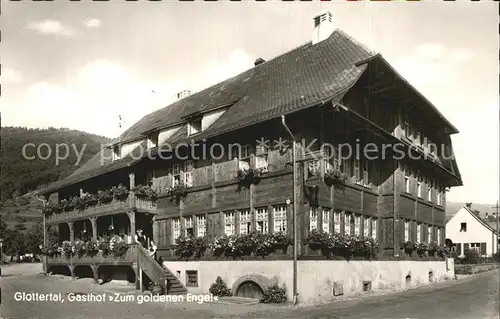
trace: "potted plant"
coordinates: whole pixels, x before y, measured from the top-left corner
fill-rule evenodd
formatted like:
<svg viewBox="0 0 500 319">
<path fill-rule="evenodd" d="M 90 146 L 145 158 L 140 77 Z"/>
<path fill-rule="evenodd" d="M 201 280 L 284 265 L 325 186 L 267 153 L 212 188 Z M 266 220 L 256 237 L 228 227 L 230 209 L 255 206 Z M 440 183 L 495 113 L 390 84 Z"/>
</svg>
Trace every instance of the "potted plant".
<svg viewBox="0 0 500 319">
<path fill-rule="evenodd" d="M 111 190 L 99 190 L 97 194 L 97 198 L 99 203 L 102 204 L 106 204 L 112 201 L 113 199 L 113 194 Z"/>
<path fill-rule="evenodd" d="M 429 245 L 427 243 L 423 242 L 419 243 L 418 243 L 416 247 L 417 254 L 422 257 L 423 256 L 427 253 L 429 249 Z"/>
<path fill-rule="evenodd" d="M 345 186 L 345 182 L 347 178 L 340 170 L 331 168 L 328 168 L 325 173 L 324 176 L 324 180 L 327 186 L 333 186 L 336 188 L 342 188 Z"/>
<path fill-rule="evenodd" d="M 74 253 L 80 257 L 80 258 L 84 256 L 86 252 L 86 245 L 83 241 L 77 240 L 72 244 L 74 248 Z"/>
<path fill-rule="evenodd" d="M 403 243 L 402 247 L 403 247 L 406 253 L 410 256 L 412 255 L 413 251 L 417 250 L 416 249 L 416 244 L 412 241 L 408 241 L 404 243 Z"/>
<path fill-rule="evenodd" d="M 285 253 L 288 247 L 292 244 L 292 240 L 290 236 L 285 232 L 279 232 L 271 234 L 271 238 L 273 243 L 273 248 L 276 250 L 281 250 Z"/>
<path fill-rule="evenodd" d="M 434 256 L 438 251 L 440 247 L 439 246 L 437 242 L 433 241 L 429 243 L 428 248 L 428 253 L 430 256 Z"/>
<path fill-rule="evenodd" d="M 248 187 L 252 184 L 258 184 L 265 169 L 261 168 L 248 168 L 246 169 L 239 169 L 237 173 L 238 189 L 239 190 L 243 187 Z"/>
<path fill-rule="evenodd" d="M 66 258 L 70 258 L 75 255 L 75 248 L 70 241 L 65 241 L 62 243 L 62 247 L 63 253 L 64 254 Z"/>
<path fill-rule="evenodd" d="M 103 257 L 105 257 L 109 255 L 111 251 L 110 250 L 110 246 L 109 242 L 105 240 L 102 240 L 98 242 L 98 250 L 102 252 Z"/>
<path fill-rule="evenodd" d="M 274 252 L 273 244 L 273 240 L 270 235 L 266 234 L 258 233 L 254 233 L 253 235 L 255 243 L 256 243 L 254 251 L 255 255 L 259 256 L 263 258 L 273 252 Z"/>
<path fill-rule="evenodd" d="M 223 236 L 221 237 L 215 238 L 213 242 L 209 245 L 209 248 L 212 252 L 215 257 L 219 257 L 223 255 L 226 249 L 229 244 L 229 240 L 228 236 Z"/>
<path fill-rule="evenodd" d="M 157 193 L 152 187 L 143 185 L 139 185 L 133 189 L 134 192 L 137 197 L 147 199 L 154 201 L 156 201 L 158 195 Z"/>
<path fill-rule="evenodd" d="M 117 187 L 113 186 L 111 190 L 112 194 L 113 194 L 113 198 L 118 199 L 116 200 L 122 201 L 126 200 L 128 197 L 129 192 L 127 188 L 121 184 L 120 183 Z"/>
<path fill-rule="evenodd" d="M 52 214 L 56 214 L 60 213 L 62 209 L 61 208 L 58 204 L 55 204 L 49 201 L 43 208 L 42 210 L 44 214 L 44 215 L 48 216 Z"/>
<path fill-rule="evenodd" d="M 306 245 L 313 250 L 320 250 L 324 251 L 328 250 L 329 245 L 329 241 L 330 239 L 328 234 L 322 231 L 314 230 L 303 240 L 304 245 Z"/>
<path fill-rule="evenodd" d="M 98 200 L 97 196 L 93 194 L 88 193 L 84 193 L 81 197 L 81 198 L 85 204 L 85 208 L 89 207 L 94 206 L 97 204 Z"/>
<path fill-rule="evenodd" d="M 86 243 L 86 248 L 85 246 L 86 253 L 89 257 L 93 257 L 96 256 L 99 251 L 99 242 L 95 240 L 91 240 L 87 242 Z"/>
<path fill-rule="evenodd" d="M 112 247 L 110 247 L 112 254 L 117 258 L 123 258 L 128 250 L 129 246 L 124 242 L 122 241 L 118 241 L 113 243 Z"/>
<path fill-rule="evenodd" d="M 67 211 L 72 211 L 74 208 L 74 202 L 71 197 L 69 200 L 65 199 L 63 199 L 60 201 L 60 205 L 62 209 L 63 210 L 69 212 Z"/>
<path fill-rule="evenodd" d="M 186 197 L 187 195 L 188 189 L 185 184 L 181 183 L 179 183 L 175 185 L 175 186 L 167 188 L 167 195 L 176 200 L 177 203 L 182 199 Z"/>
<path fill-rule="evenodd" d="M 84 200 L 80 197 L 73 197 L 72 200 L 72 204 L 76 209 L 80 211 L 86 209 L 86 204 Z"/>
</svg>

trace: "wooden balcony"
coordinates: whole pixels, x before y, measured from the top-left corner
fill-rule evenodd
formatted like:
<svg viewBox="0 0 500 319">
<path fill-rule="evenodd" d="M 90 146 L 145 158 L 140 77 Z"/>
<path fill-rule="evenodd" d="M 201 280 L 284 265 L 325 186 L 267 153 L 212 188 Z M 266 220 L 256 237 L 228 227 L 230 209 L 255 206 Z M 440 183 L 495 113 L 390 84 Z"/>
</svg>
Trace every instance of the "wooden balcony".
<svg viewBox="0 0 500 319">
<path fill-rule="evenodd" d="M 284 169 L 288 163 L 291 163 L 291 152 L 290 150 L 282 154 L 279 150 L 275 150 L 258 156 L 253 155 L 243 160 L 235 159 L 206 166 L 193 169 L 187 172 L 182 171 L 177 175 L 170 174 L 155 178 L 153 184 L 153 188 L 160 194 L 165 192 L 165 190 L 179 182 L 183 183 L 188 187 L 195 187 L 204 186 L 236 179 L 237 175 L 239 169 L 249 168 L 261 168 L 268 172 L 277 171 Z"/>
<path fill-rule="evenodd" d="M 140 198 L 131 193 L 130 193 L 127 199 L 123 200 L 114 199 L 109 203 L 103 204 L 99 204 L 87 208 L 83 210 L 76 209 L 76 208 L 70 211 L 64 211 L 60 213 L 51 215 L 46 218 L 46 222 L 49 224 L 54 224 L 77 220 L 87 219 L 91 217 L 109 215 L 127 212 L 131 210 L 135 210 L 139 212 L 156 213 L 157 209 L 156 202 L 146 199 Z"/>
<path fill-rule="evenodd" d="M 102 256 L 102 252 L 98 252 L 96 256 L 91 257 L 87 256 L 83 256 L 81 257 L 75 256 L 68 258 L 63 255 L 56 257 L 48 257 L 47 261 L 49 265 L 130 265 L 137 261 L 137 253 L 135 245 L 131 245 L 124 256 L 120 257 L 116 257 L 111 254 L 106 256 Z"/>
</svg>

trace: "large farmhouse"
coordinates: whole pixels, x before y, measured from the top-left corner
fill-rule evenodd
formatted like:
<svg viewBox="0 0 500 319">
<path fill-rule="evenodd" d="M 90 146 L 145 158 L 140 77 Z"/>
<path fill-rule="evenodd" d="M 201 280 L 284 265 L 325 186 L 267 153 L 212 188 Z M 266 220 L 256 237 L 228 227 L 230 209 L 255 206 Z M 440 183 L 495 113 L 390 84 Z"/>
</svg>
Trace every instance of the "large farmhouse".
<svg viewBox="0 0 500 319">
<path fill-rule="evenodd" d="M 237 295 L 259 294 L 264 286 L 275 280 L 306 300 L 330 298 L 333 284 L 347 292 L 354 291 L 370 280 L 373 287 L 400 286 L 410 277 L 420 282 L 431 280 L 429 273 L 440 279 L 446 272 L 444 261 L 418 261 L 366 262 L 328 261 L 310 245 L 302 244 L 315 233 L 337 234 L 346 238 L 370 239 L 381 247 L 383 257 L 407 259 L 403 243 L 409 240 L 444 243 L 446 190 L 462 183 L 449 136 L 459 132 L 429 101 L 395 71 L 381 55 L 367 48 L 336 27 L 329 11 L 313 18 L 311 41 L 270 60 L 258 59 L 253 68 L 197 93 L 181 92 L 178 101 L 143 118 L 127 130 L 112 144 L 66 179 L 57 182 L 41 192 L 50 201 L 45 210 L 47 227 L 57 230 L 60 242 L 120 235 L 126 243 L 121 254 L 90 257 L 51 256 L 46 263 L 50 269 L 69 269 L 72 275 L 90 268 L 96 280 L 102 269 L 112 270 L 113 277 L 122 272 L 138 283 L 143 274 L 159 285 L 166 279 L 170 282 L 169 293 L 190 291 L 206 292 L 217 276 L 221 276 Z M 223 246 L 224 238 L 237 238 L 254 233 L 260 234 L 282 248 L 262 253 L 265 249 L 241 252 L 244 260 L 219 256 L 214 252 Z M 178 238 L 202 238 L 209 246 L 180 262 Z M 133 238 L 139 228 L 158 246 L 156 253 L 164 259 L 163 270 Z M 298 270 L 292 273 L 294 246 L 298 257 Z M 367 144 L 373 151 L 363 152 Z"/>
</svg>

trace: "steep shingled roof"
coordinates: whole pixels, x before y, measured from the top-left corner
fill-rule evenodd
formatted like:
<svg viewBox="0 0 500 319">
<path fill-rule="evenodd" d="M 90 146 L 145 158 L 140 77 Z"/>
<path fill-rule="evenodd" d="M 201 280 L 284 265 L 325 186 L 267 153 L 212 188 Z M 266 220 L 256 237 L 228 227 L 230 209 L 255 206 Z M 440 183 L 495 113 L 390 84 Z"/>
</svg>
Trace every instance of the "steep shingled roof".
<svg viewBox="0 0 500 319">
<path fill-rule="evenodd" d="M 357 66 L 357 64 L 377 55 L 340 30 L 335 30 L 329 38 L 314 45 L 310 42 L 204 90 L 184 98 L 166 107 L 145 116 L 121 135 L 120 140 L 124 142 L 138 139 L 145 132 L 183 122 L 184 117 L 197 112 L 202 112 L 225 105 L 232 105 L 215 123 L 202 133 L 204 138 L 219 135 L 246 126 L 254 124 L 319 104 L 335 97 L 340 98 L 358 79 L 366 68 L 366 64 Z M 121 160 L 101 165 L 101 159 L 110 150 L 104 150 L 73 174 L 64 180 L 57 182 L 39 193 L 46 193 L 71 184 L 91 178 L 110 171 L 126 167 L 134 163 L 135 159 L 129 156 Z M 180 130 L 166 142 L 179 141 L 186 137 L 187 130 Z"/>
</svg>

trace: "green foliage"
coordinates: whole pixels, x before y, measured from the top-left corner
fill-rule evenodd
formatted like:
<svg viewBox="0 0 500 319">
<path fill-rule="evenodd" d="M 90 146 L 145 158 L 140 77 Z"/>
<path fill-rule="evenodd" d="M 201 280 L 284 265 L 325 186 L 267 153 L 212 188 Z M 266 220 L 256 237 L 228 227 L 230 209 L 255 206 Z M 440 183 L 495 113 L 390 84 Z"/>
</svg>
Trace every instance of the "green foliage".
<svg viewBox="0 0 500 319">
<path fill-rule="evenodd" d="M 192 237 L 180 237 L 176 239 L 175 248 L 175 254 L 182 259 L 188 259 L 194 256 L 196 258 L 200 258 L 206 250 L 208 246 L 205 237 L 196 237 L 198 238 Z"/>
<path fill-rule="evenodd" d="M 213 294 L 214 296 L 223 297 L 228 296 L 232 296 L 231 290 L 230 290 L 220 276 L 218 276 L 215 283 L 211 285 L 210 289 L 209 287 L 209 292 Z"/>
<path fill-rule="evenodd" d="M 286 289 L 285 287 L 280 287 L 277 284 L 270 286 L 263 292 L 263 295 L 259 302 L 266 303 L 283 303 L 287 302 L 287 298 Z"/>
<path fill-rule="evenodd" d="M 251 233 L 249 234 L 243 234 L 218 237 L 209 245 L 209 248 L 215 257 L 219 257 L 223 255 L 234 259 L 252 255 L 263 257 L 279 250 L 285 250 L 292 242 L 292 241 L 289 235 L 285 233 L 264 234 L 258 233 Z"/>
<path fill-rule="evenodd" d="M 325 257 L 329 258 L 331 254 L 339 256 L 349 259 L 354 256 L 363 257 L 363 258 L 372 259 L 376 257 L 380 250 L 379 242 L 369 237 L 361 238 L 356 236 L 342 235 L 336 233 L 330 234 L 321 231 L 315 230 L 310 233 L 310 235 L 304 239 L 303 244 L 308 246 L 314 250 L 320 250 Z"/>
<path fill-rule="evenodd" d="M 154 189 L 152 187 L 143 185 L 136 186 L 133 190 L 136 196 L 140 198 L 147 198 L 147 199 L 155 201 L 156 200 L 158 195 Z"/>
<path fill-rule="evenodd" d="M 79 157 L 70 145 L 74 145 L 80 152 L 86 144 L 81 160 L 78 164 L 82 165 L 101 150 L 101 145 L 111 141 L 107 138 L 74 130 L 50 128 L 46 129 L 30 129 L 19 127 L 1 127 L 2 139 L 2 166 L 0 182 L 0 199 L 2 203 L 9 199 L 14 199 L 19 196 L 68 176 L 78 168 L 76 164 Z M 23 146 L 31 142 L 37 146 L 45 143 L 51 146 L 53 154 L 46 160 L 42 160 L 38 157 L 30 159 L 23 157 Z M 59 165 L 55 165 L 55 150 L 57 144 L 67 144 L 70 148 L 68 158 L 60 161 Z M 31 158 L 35 155 L 36 149 L 32 147 L 27 147 L 25 154 Z M 47 150 L 42 147 L 42 153 Z"/>
</svg>

